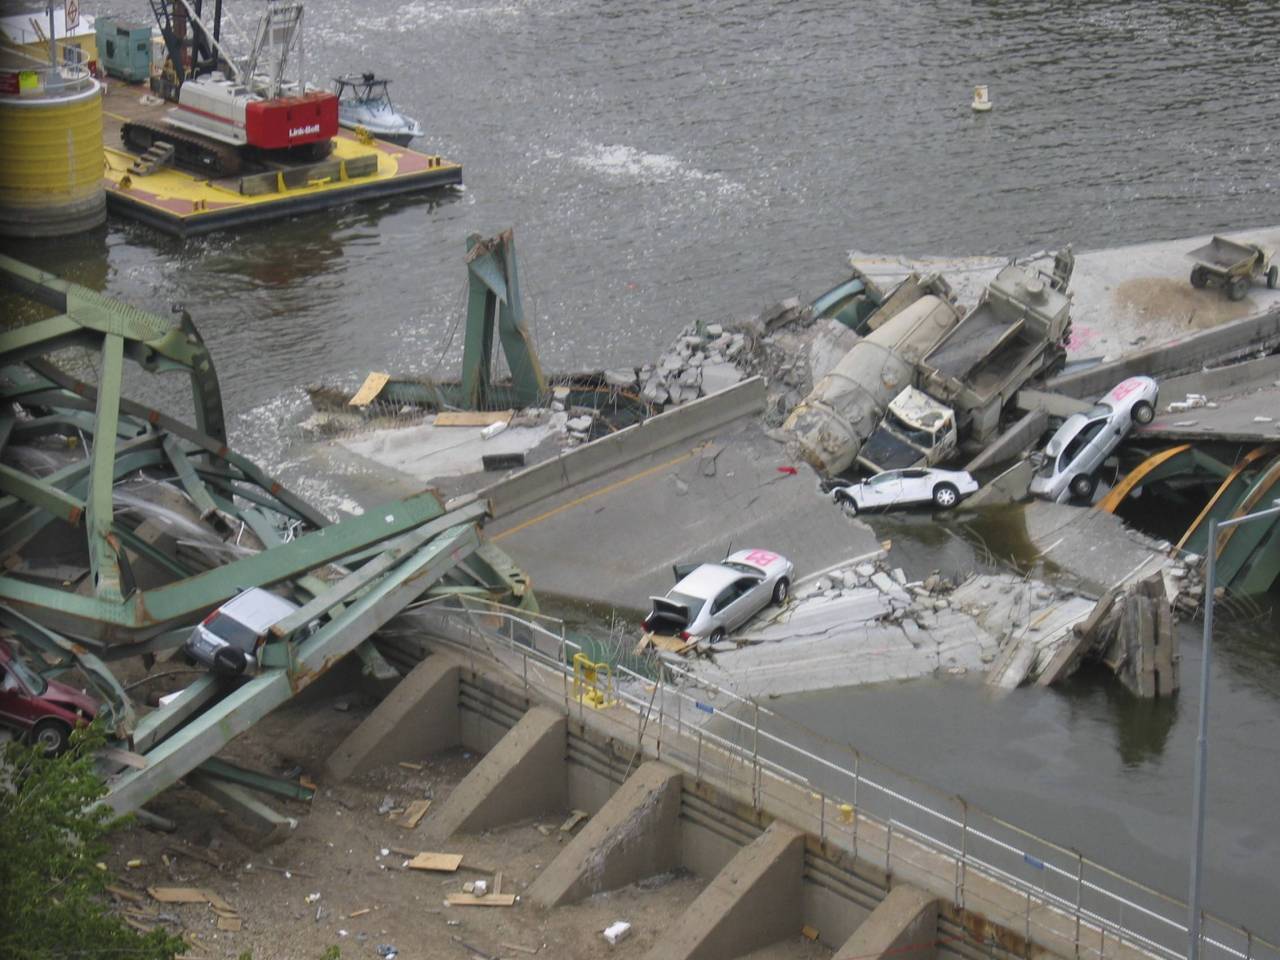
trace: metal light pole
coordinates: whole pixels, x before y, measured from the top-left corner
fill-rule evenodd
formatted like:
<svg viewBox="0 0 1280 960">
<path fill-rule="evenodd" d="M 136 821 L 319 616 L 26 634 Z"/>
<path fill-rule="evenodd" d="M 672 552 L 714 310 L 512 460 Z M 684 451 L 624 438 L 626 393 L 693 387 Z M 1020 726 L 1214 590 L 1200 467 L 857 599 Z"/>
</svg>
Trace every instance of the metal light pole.
<svg viewBox="0 0 1280 960">
<path fill-rule="evenodd" d="M 1208 710 L 1210 665 L 1216 571 L 1218 531 L 1266 517 L 1280 515 L 1280 499 L 1276 499 L 1274 507 L 1221 522 L 1211 519 L 1209 523 L 1206 562 L 1205 591 L 1202 649 L 1202 668 L 1197 745 L 1195 764 L 1192 821 L 1193 821 L 1188 926 L 1189 943 L 1188 960 L 1199 960 L 1201 911 L 1200 906 L 1205 800 L 1206 795 Z"/>
</svg>

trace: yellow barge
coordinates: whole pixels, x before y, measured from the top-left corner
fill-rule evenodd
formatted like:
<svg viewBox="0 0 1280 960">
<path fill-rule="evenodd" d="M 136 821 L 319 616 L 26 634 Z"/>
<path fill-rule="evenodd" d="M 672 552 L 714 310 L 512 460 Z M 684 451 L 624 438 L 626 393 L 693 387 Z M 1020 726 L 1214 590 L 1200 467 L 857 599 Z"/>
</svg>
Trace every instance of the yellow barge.
<svg viewBox="0 0 1280 960">
<path fill-rule="evenodd" d="M 274 162 L 260 170 L 214 179 L 161 163 L 155 164 L 123 147 L 119 130 L 124 122 L 144 120 L 160 123 L 171 105 L 151 96 L 146 86 L 109 82 L 103 101 L 104 184 L 109 211 L 145 223 L 180 238 L 289 216 L 361 200 L 434 189 L 462 183 L 462 166 L 438 157 L 340 129 L 329 158 L 316 162 Z"/>
</svg>

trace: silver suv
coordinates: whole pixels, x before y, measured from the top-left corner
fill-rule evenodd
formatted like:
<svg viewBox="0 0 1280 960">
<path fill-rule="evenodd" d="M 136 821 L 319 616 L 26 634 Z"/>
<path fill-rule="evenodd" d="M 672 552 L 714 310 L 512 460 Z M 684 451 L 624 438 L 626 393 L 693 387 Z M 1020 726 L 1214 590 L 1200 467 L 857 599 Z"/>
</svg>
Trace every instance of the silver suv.
<svg viewBox="0 0 1280 960">
<path fill-rule="evenodd" d="M 1039 460 L 1037 472 L 1030 485 L 1031 494 L 1053 501 L 1063 502 L 1072 497 L 1090 500 L 1096 487 L 1098 470 L 1127 434 L 1134 423 L 1147 424 L 1154 419 L 1159 387 L 1151 377 L 1140 376 L 1127 379 L 1114 388 L 1089 411 L 1071 415 L 1052 437 L 1042 453 L 1036 455 Z"/>
<path fill-rule="evenodd" d="M 263 644 L 270 629 L 298 608 L 296 604 L 264 589 L 250 587 L 211 612 L 192 632 L 183 649 L 188 656 L 219 674 L 232 677 L 257 671 L 257 649 Z"/>
</svg>

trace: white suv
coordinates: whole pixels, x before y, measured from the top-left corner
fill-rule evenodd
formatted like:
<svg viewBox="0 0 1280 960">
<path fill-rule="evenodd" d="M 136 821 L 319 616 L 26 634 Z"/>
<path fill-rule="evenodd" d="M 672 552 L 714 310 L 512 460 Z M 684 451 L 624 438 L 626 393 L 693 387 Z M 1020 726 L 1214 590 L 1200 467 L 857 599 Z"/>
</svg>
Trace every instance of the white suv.
<svg viewBox="0 0 1280 960">
<path fill-rule="evenodd" d="M 298 609 L 297 604 L 261 588 L 251 588 L 242 592 L 211 612 L 192 632 L 184 646 L 184 652 L 194 660 L 211 668 L 218 674 L 232 677 L 257 671 L 257 649 L 265 642 L 267 633 L 273 626 Z"/>
</svg>

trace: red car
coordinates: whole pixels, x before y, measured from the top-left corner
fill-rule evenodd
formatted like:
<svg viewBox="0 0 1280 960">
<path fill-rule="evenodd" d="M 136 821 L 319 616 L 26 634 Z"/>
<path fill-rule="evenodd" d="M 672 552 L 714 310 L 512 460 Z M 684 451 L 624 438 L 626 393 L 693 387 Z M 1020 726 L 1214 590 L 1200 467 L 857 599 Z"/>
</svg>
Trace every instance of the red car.
<svg viewBox="0 0 1280 960">
<path fill-rule="evenodd" d="M 100 705 L 86 694 L 64 683 L 47 680 L 28 667 L 0 640 L 0 722 L 29 736 L 49 753 L 59 753 L 67 747 L 72 729 L 76 726 L 92 722 Z"/>
</svg>

